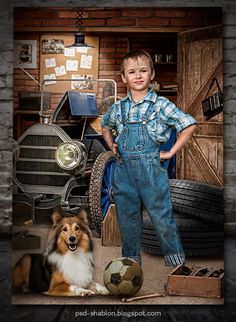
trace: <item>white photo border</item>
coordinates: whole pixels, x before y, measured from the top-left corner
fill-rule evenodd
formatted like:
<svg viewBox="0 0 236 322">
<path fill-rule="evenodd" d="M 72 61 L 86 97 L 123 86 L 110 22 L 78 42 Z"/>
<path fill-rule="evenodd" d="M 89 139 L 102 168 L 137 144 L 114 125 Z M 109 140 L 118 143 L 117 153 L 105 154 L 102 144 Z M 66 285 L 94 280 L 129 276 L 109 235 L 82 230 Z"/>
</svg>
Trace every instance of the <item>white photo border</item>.
<svg viewBox="0 0 236 322">
<path fill-rule="evenodd" d="M 20 68 L 20 67 L 28 69 L 33 69 L 37 68 L 37 40 L 14 40 L 14 68 Z M 28 47 L 28 54 L 24 56 L 24 55 L 24 53 L 22 58 L 20 56 L 21 54 L 24 50 L 24 46 Z M 28 61 L 26 61 L 27 59 L 27 55 L 28 57 Z M 25 58 L 24 60 L 23 57 Z"/>
</svg>

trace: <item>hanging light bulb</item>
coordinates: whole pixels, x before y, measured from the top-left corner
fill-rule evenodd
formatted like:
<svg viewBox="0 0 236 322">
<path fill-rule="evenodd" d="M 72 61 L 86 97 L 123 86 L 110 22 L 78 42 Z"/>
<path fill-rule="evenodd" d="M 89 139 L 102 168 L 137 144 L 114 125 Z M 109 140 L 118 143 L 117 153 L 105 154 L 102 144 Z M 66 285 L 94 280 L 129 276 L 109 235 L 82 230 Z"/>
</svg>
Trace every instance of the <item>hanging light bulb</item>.
<svg viewBox="0 0 236 322">
<path fill-rule="evenodd" d="M 74 35 L 75 39 L 73 44 L 65 47 L 70 48 L 93 48 L 95 47 L 91 45 L 87 45 L 85 42 L 85 36 L 83 32 L 82 33 L 83 24 L 82 17 L 83 19 L 84 9 L 82 8 L 77 8 L 77 19 L 76 24 L 78 28 L 78 32 Z"/>
</svg>

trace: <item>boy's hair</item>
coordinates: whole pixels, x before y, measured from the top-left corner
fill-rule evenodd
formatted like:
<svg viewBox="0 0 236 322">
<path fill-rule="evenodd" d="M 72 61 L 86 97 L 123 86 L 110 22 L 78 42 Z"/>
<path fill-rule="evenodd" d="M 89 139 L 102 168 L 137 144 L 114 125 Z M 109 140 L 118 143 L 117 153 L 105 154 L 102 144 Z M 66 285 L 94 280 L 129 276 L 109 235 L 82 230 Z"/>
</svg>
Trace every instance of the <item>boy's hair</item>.
<svg viewBox="0 0 236 322">
<path fill-rule="evenodd" d="M 149 60 L 150 66 L 152 73 L 154 70 L 154 66 L 153 61 L 149 53 L 144 50 L 140 49 L 135 49 L 137 50 L 133 50 L 125 54 L 125 55 L 122 59 L 120 65 L 120 71 L 124 76 L 124 70 L 125 62 L 129 59 L 136 59 L 136 60 L 140 57 L 144 57 L 144 56 Z"/>
</svg>

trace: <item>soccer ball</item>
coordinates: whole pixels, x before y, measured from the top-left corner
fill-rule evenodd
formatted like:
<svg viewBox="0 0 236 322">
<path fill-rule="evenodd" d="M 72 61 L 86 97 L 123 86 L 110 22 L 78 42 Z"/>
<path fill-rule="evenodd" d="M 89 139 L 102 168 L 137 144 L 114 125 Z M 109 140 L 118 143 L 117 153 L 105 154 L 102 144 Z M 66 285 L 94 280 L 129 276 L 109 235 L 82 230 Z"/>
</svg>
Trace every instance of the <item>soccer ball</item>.
<svg viewBox="0 0 236 322">
<path fill-rule="evenodd" d="M 138 292 L 141 287 L 143 283 L 143 272 L 141 267 L 139 263 L 132 259 L 125 257 L 112 260 L 106 267 L 104 271 L 103 277 L 104 283 L 109 292 L 113 295 L 120 296 L 129 296 L 133 295 Z"/>
</svg>

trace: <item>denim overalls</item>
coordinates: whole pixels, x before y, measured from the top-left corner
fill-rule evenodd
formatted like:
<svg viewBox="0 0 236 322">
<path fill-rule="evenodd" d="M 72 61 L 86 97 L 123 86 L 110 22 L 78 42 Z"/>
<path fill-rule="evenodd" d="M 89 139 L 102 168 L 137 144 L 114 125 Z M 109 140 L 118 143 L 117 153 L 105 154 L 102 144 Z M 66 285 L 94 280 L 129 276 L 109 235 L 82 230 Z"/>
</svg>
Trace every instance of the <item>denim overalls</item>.
<svg viewBox="0 0 236 322">
<path fill-rule="evenodd" d="M 159 239 L 162 252 L 165 260 L 165 264 L 175 266 L 184 263 L 185 258 L 178 232 L 175 219 L 172 213 L 172 206 L 169 185 L 169 180 L 167 172 L 161 165 L 159 155 L 159 150 L 160 144 L 151 139 L 148 133 L 146 124 L 155 108 L 154 103 L 151 102 L 141 122 L 127 122 L 123 106 L 121 109 L 122 117 L 123 129 L 117 141 L 119 154 L 114 171 L 112 184 L 114 201 L 116 206 L 117 218 L 120 230 L 122 241 L 122 256 L 133 258 L 141 263 L 141 257 L 140 253 L 141 249 L 142 215 L 142 208 L 141 203 L 143 203 L 150 217 Z"/>
</svg>

